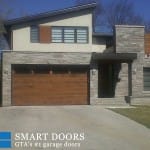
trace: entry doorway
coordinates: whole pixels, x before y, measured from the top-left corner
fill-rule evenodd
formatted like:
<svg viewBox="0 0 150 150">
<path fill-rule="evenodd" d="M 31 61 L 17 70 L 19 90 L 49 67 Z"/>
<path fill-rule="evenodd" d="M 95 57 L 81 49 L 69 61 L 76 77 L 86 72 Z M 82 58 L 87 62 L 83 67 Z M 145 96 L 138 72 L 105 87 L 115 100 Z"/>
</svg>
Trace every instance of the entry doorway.
<svg viewBox="0 0 150 150">
<path fill-rule="evenodd" d="M 98 92 L 99 98 L 110 98 L 114 97 L 114 85 L 113 87 L 114 81 L 114 65 L 110 63 L 107 63 L 103 64 L 99 64 L 98 82 Z"/>
</svg>

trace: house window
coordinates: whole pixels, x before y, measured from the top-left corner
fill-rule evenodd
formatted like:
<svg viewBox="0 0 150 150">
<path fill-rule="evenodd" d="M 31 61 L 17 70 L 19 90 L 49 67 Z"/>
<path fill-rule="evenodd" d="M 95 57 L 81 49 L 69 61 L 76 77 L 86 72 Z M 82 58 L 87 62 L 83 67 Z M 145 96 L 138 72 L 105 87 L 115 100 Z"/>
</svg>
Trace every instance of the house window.
<svg viewBox="0 0 150 150">
<path fill-rule="evenodd" d="M 57 43 L 85 43 L 83 44 L 88 43 L 88 28 L 86 27 L 52 27 L 52 42 Z"/>
<path fill-rule="evenodd" d="M 38 43 L 39 41 L 39 27 L 35 25 L 33 26 L 31 26 L 30 30 L 31 34 L 30 32 L 31 37 L 29 38 L 31 38 L 31 42 L 34 43 Z"/>
<path fill-rule="evenodd" d="M 88 28 L 86 27 L 56 27 L 44 26 L 40 26 L 32 25 L 30 31 L 31 37 L 31 42 L 34 43 L 52 43 L 50 42 L 57 43 L 79 43 L 83 44 L 88 43 Z"/>
<path fill-rule="evenodd" d="M 143 68 L 143 80 L 144 84 L 143 82 L 144 87 L 144 91 L 150 91 L 150 68 Z"/>
<path fill-rule="evenodd" d="M 63 31 L 61 27 L 53 27 L 52 30 L 52 42 L 57 43 L 62 43 L 63 41 Z"/>
<path fill-rule="evenodd" d="M 88 34 L 87 29 L 83 28 L 79 29 L 77 29 L 77 43 L 87 43 L 88 39 Z"/>
<path fill-rule="evenodd" d="M 75 43 L 75 29 L 73 28 L 64 28 L 64 43 Z"/>
</svg>

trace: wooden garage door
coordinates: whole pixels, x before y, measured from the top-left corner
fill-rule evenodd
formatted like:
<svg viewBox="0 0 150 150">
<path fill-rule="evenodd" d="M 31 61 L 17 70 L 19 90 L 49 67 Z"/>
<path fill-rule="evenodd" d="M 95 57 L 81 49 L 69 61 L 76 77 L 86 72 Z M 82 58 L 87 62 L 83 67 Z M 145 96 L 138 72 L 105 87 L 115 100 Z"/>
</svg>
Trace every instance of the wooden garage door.
<svg viewBox="0 0 150 150">
<path fill-rule="evenodd" d="M 88 104 L 88 85 L 87 70 L 81 69 L 78 71 L 77 69 L 75 70 L 68 69 L 64 70 L 49 71 L 50 72 L 44 71 L 34 72 L 34 68 L 30 73 L 14 71 L 12 75 L 12 105 L 77 105 Z"/>
</svg>

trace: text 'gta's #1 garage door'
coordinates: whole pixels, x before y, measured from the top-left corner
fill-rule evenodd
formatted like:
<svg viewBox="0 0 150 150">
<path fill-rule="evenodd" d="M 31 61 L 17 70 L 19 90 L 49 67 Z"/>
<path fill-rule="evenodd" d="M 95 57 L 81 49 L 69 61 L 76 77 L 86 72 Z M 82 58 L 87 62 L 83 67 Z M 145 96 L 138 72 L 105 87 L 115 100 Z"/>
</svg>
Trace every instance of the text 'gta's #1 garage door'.
<svg viewBox="0 0 150 150">
<path fill-rule="evenodd" d="M 35 65 L 25 65 L 27 66 L 19 65 L 15 65 L 14 67 L 13 65 L 12 80 L 12 105 L 81 105 L 88 104 L 88 78 L 87 67 L 67 66 L 57 66 Z"/>
</svg>

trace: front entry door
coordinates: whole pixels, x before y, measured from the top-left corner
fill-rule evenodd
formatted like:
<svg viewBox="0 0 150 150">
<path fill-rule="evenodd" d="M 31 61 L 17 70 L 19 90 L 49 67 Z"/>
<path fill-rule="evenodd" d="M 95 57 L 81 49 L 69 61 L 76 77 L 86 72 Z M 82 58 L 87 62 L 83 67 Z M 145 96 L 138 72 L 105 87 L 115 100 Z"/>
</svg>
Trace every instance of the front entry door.
<svg viewBox="0 0 150 150">
<path fill-rule="evenodd" d="M 99 97 L 102 98 L 109 98 L 113 97 L 114 93 L 113 95 L 114 91 L 113 93 L 113 77 L 114 75 L 113 64 L 100 64 L 99 67 L 99 78 L 98 76 L 99 80 Z"/>
</svg>

